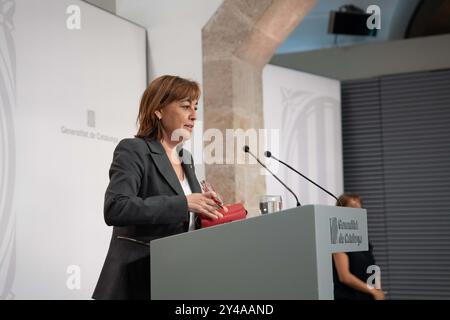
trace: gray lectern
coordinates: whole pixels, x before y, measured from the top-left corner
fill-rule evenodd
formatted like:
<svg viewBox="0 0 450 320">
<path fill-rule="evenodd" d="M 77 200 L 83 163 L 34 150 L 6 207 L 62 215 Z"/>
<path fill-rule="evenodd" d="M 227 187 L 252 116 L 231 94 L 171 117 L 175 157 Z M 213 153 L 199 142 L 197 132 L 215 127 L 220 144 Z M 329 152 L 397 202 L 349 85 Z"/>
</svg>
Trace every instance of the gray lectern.
<svg viewBox="0 0 450 320">
<path fill-rule="evenodd" d="M 152 299 L 187 299 L 211 300 L 226 299 L 276 300 L 281 299 L 333 299 L 332 252 L 368 251 L 366 210 L 349 208 L 317 205 L 308 205 L 199 230 L 156 240 L 151 242 L 151 291 Z"/>
</svg>

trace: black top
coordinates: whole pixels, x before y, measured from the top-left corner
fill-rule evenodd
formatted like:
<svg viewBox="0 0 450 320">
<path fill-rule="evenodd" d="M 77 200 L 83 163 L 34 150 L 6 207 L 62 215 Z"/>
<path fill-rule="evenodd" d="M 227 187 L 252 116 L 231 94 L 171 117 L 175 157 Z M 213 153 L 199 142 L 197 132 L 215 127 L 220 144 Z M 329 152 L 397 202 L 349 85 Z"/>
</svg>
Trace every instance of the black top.
<svg viewBox="0 0 450 320">
<path fill-rule="evenodd" d="M 373 254 L 373 246 L 369 242 L 369 251 L 353 252 L 346 252 L 349 259 L 349 269 L 351 273 L 362 281 L 366 283 L 367 279 L 373 274 L 367 272 L 367 268 L 371 265 L 375 265 L 375 260 Z M 371 295 L 354 289 L 340 282 L 338 276 L 333 259 L 333 271 L 334 293 L 335 300 L 372 300 L 373 298 Z"/>
<path fill-rule="evenodd" d="M 125 237 L 148 243 L 152 240 L 188 231 L 189 223 L 189 216 L 187 200 L 180 183 L 163 147 L 159 141 L 135 138 L 122 140 L 115 149 L 113 159 L 109 173 L 110 181 L 105 194 L 104 209 L 104 216 L 106 224 L 113 227 L 112 236 L 108 253 L 96 287 L 93 295 L 93 299 L 150 299 L 150 251 L 147 246 L 119 239 Z M 188 151 L 182 149 L 182 166 L 186 177 L 193 193 L 201 193 L 201 188 L 196 177 L 192 157 Z"/>
</svg>

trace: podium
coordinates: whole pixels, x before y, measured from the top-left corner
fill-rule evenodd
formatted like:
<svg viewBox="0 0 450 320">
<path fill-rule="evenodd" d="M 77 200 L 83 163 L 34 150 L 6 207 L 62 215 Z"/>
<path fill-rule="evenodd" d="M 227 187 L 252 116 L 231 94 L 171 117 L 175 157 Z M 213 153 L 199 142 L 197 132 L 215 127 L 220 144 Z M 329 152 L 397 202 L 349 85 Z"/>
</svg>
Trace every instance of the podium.
<svg viewBox="0 0 450 320">
<path fill-rule="evenodd" d="M 317 205 L 308 205 L 259 216 L 151 241 L 151 298 L 157 300 L 286 300 L 309 299 L 333 299 L 332 252 L 368 251 L 368 247 L 366 210 L 362 209 Z"/>
</svg>

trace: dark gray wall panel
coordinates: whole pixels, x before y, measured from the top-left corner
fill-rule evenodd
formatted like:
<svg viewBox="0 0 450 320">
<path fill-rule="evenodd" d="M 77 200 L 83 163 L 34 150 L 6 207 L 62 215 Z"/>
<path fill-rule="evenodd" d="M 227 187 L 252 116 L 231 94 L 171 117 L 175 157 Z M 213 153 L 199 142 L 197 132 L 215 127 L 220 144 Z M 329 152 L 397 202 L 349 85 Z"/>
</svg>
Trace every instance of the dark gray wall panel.
<svg viewBox="0 0 450 320">
<path fill-rule="evenodd" d="M 376 258 L 382 268 L 383 287 L 389 291 L 389 297 L 393 299 L 450 299 L 450 70 L 430 72 L 412 73 L 345 82 L 342 86 L 344 173 L 344 183 L 346 191 L 355 191 L 362 195 L 368 210 L 369 236 L 374 244 Z"/>
</svg>

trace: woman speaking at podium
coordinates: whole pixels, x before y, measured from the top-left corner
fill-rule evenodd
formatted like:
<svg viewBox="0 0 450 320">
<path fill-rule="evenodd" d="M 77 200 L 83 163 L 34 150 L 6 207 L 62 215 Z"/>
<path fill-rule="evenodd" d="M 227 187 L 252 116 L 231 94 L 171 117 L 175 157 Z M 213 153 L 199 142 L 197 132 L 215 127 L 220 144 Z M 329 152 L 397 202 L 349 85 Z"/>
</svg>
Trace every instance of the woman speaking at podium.
<svg viewBox="0 0 450 320">
<path fill-rule="evenodd" d="M 222 216 L 213 200 L 215 196 L 212 192 L 203 194 L 195 174 L 193 159 L 190 153 L 180 147 L 182 142 L 190 138 L 197 118 L 197 104 L 201 93 L 198 83 L 178 77 L 166 75 L 155 79 L 144 92 L 141 100 L 138 117 L 139 130 L 135 138 L 121 140 L 115 149 L 109 173 L 110 181 L 105 194 L 104 207 L 104 216 L 106 224 L 113 227 L 112 237 L 106 259 L 93 295 L 93 299 L 150 299 L 150 255 L 148 242 L 155 239 L 193 230 L 196 226 L 195 222 L 198 215 L 215 220 Z"/>
<path fill-rule="evenodd" d="M 372 252 L 372 246 L 369 242 L 369 251 L 355 252 L 342 252 L 333 254 L 333 268 L 334 294 L 335 300 L 384 300 L 385 298 L 383 291 L 375 288 L 370 289 L 367 285 L 367 280 L 370 275 L 367 272 L 367 268 L 371 265 L 375 265 L 375 261 Z M 361 208 L 362 204 L 360 196 L 356 194 L 343 194 L 338 198 L 337 207 L 341 205 L 346 207 Z"/>
</svg>

